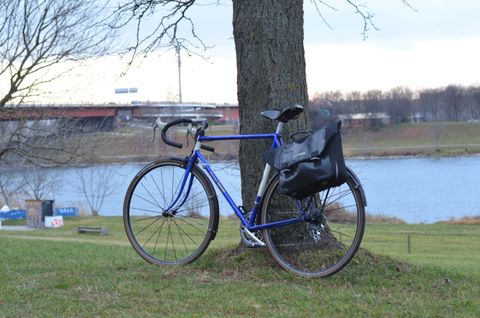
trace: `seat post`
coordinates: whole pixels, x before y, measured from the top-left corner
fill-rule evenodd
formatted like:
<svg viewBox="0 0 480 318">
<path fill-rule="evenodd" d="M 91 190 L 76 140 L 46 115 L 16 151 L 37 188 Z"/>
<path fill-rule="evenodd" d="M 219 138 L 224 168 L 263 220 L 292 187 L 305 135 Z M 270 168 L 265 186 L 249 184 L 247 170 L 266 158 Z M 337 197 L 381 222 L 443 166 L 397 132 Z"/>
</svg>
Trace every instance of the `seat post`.
<svg viewBox="0 0 480 318">
<path fill-rule="evenodd" d="M 279 121 L 277 125 L 276 131 L 275 132 L 276 134 L 280 134 L 283 128 L 284 123 Z"/>
<path fill-rule="evenodd" d="M 267 163 L 266 162 L 261 182 L 260 183 L 259 188 L 257 193 L 257 197 L 255 201 L 255 205 L 258 206 L 260 202 L 260 199 L 263 195 L 266 189 L 268 178 L 271 170 L 271 166 Z M 275 132 L 276 134 L 280 134 L 283 128 L 284 123 L 283 123 L 279 121 Z"/>
</svg>

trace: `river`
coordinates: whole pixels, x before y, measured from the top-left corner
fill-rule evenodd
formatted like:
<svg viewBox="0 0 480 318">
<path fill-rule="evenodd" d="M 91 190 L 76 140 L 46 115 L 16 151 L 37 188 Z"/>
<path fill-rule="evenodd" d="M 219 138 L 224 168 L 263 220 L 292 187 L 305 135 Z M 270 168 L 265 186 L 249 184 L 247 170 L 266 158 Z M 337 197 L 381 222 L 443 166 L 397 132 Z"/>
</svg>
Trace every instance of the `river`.
<svg viewBox="0 0 480 318">
<path fill-rule="evenodd" d="M 480 188 L 477 184 L 478 177 L 480 172 L 480 156 L 472 157 L 430 158 L 361 159 L 348 160 L 347 164 L 356 172 L 364 187 L 368 202 L 367 213 L 401 218 L 409 223 L 432 223 L 437 221 L 466 216 L 480 215 Z M 101 210 L 100 214 L 106 216 L 121 215 L 123 200 L 129 183 L 133 176 L 146 164 L 107 165 L 106 167 L 113 170 L 112 184 L 117 189 L 114 194 L 106 198 Z M 74 184 L 78 178 L 77 168 L 57 168 L 48 170 L 49 173 L 59 176 L 62 181 L 62 188 L 57 190 L 53 197 L 56 207 L 78 207 L 82 210 L 88 210 L 83 198 L 75 189 Z M 240 203 L 240 188 L 239 184 L 240 176 L 238 165 L 234 163 L 215 163 L 212 167 L 236 202 Z M 220 197 L 220 211 L 222 215 L 228 215 L 232 213 L 224 198 Z M 5 172 L 12 178 L 18 177 L 22 172 L 18 170 Z"/>
</svg>

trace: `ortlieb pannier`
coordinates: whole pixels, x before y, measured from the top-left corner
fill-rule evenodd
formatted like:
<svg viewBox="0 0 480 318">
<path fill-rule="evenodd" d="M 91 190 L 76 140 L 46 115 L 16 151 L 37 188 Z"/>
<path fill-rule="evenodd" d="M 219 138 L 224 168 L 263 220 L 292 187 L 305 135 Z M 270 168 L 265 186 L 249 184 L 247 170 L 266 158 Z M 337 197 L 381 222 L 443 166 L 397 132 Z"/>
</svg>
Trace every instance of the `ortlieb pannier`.
<svg viewBox="0 0 480 318">
<path fill-rule="evenodd" d="M 280 177 L 279 191 L 296 199 L 301 199 L 328 188 L 338 186 L 345 182 L 347 178 L 347 172 L 344 160 L 342 146 L 340 128 L 341 130 L 341 121 L 338 121 L 305 137 L 300 140 L 285 144 L 278 148 L 274 148 L 267 151 L 263 154 L 263 159 L 280 172 Z"/>
</svg>

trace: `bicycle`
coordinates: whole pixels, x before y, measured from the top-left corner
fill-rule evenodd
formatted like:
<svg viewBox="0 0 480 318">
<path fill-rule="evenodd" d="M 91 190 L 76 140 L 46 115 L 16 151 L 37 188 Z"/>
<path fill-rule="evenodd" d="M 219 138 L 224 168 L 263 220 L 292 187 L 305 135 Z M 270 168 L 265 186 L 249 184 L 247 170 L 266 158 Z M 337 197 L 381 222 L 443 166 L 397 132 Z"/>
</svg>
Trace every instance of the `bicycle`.
<svg viewBox="0 0 480 318">
<path fill-rule="evenodd" d="M 240 233 L 243 242 L 252 247 L 266 247 L 281 267 L 302 276 L 326 277 L 335 273 L 348 264 L 360 246 L 364 230 L 366 198 L 359 179 L 349 167 L 348 178 L 344 184 L 320 192 L 299 201 L 278 193 L 278 172 L 269 179 L 271 167 L 266 163 L 252 211 L 246 211 L 234 202 L 200 150 L 215 151 L 213 147 L 203 144 L 212 141 L 250 139 L 272 139 L 272 148 L 283 145 L 282 131 L 283 125 L 300 114 L 304 108 L 298 105 L 279 110 L 262 111 L 262 116 L 278 122 L 275 133 L 266 134 L 206 136 L 207 120 L 178 119 L 164 124 L 158 120 L 154 128 L 154 139 L 157 126 L 161 126 L 161 138 L 167 145 L 182 149 L 182 144 L 168 139 L 167 130 L 174 126 L 187 123 L 187 135 L 191 135 L 195 142 L 189 156 L 184 158 L 174 157 L 159 160 L 144 167 L 133 179 L 126 193 L 123 218 L 127 236 L 135 251 L 148 262 L 158 265 L 175 265 L 191 263 L 201 255 L 216 236 L 219 220 L 219 208 L 217 196 L 212 181 L 220 191 L 241 223 Z"/>
</svg>

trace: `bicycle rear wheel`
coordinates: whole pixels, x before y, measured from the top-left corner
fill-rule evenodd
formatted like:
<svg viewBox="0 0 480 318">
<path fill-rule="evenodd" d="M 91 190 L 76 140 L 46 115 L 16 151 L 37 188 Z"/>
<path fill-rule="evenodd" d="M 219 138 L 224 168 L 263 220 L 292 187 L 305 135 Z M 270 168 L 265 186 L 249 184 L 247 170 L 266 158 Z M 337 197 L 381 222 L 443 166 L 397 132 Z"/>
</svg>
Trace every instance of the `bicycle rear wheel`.
<svg viewBox="0 0 480 318">
<path fill-rule="evenodd" d="M 274 259 L 285 269 L 293 272 L 302 276 L 317 277 L 325 277 L 333 274 L 340 270 L 353 258 L 361 243 L 365 225 L 365 218 L 364 205 L 361 194 L 351 174 L 345 183 L 340 186 L 328 189 L 315 194 L 302 200 L 296 200 L 278 192 L 279 179 L 277 175 L 272 181 L 266 191 L 261 213 L 261 220 L 262 224 L 280 221 L 295 218 L 301 215 L 301 210 L 305 211 L 306 218 L 303 222 L 264 230 L 264 238 L 267 246 Z"/>
<path fill-rule="evenodd" d="M 125 196 L 123 217 L 125 230 L 128 238 L 137 253 L 149 262 L 158 265 L 175 265 L 189 263 L 198 258 L 205 250 L 215 235 L 218 225 L 218 202 L 215 192 L 211 183 L 205 175 L 198 167 L 194 166 L 186 180 L 183 192 L 179 194 L 184 176 L 186 163 L 181 159 L 172 158 L 155 162 L 142 169 L 132 181 Z"/>
</svg>

